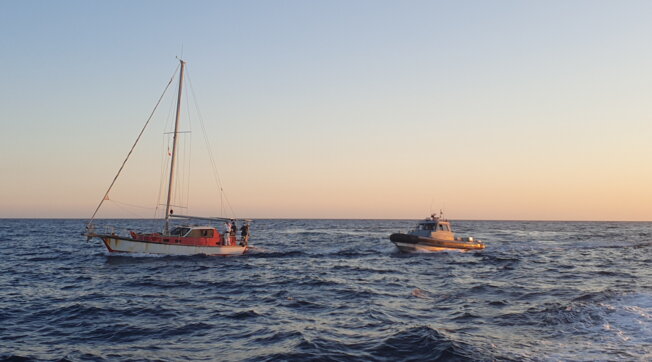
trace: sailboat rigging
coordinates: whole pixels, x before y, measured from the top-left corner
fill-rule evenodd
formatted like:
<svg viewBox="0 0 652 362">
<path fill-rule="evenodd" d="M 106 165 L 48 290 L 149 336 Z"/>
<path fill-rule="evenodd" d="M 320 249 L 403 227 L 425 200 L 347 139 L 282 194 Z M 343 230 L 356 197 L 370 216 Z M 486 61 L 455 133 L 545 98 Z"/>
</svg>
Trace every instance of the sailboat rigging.
<svg viewBox="0 0 652 362">
<path fill-rule="evenodd" d="M 180 59 L 179 83 L 172 145 L 163 230 L 161 233 L 140 233 L 130 230 L 128 235 L 119 235 L 114 232 L 96 232 L 94 222 L 96 216 L 104 201 L 108 199 L 108 195 L 161 101 L 162 95 L 114 178 L 87 225 L 85 235 L 88 239 L 99 238 L 109 252 L 128 253 L 142 253 L 172 255 L 192 255 L 196 254 L 219 255 L 241 255 L 249 249 L 249 225 L 251 220 L 245 219 L 234 219 L 219 217 L 209 217 L 191 216 L 174 214 L 172 207 L 178 147 L 179 123 L 181 114 L 182 96 L 186 62 Z M 170 218 L 179 218 L 189 220 L 209 221 L 215 223 L 225 223 L 227 230 L 221 233 L 215 226 L 184 225 L 170 229 Z M 237 231 L 236 222 L 241 222 L 240 238 L 236 237 Z M 166 91 L 174 79 L 174 75 L 168 83 L 165 89 Z"/>
</svg>

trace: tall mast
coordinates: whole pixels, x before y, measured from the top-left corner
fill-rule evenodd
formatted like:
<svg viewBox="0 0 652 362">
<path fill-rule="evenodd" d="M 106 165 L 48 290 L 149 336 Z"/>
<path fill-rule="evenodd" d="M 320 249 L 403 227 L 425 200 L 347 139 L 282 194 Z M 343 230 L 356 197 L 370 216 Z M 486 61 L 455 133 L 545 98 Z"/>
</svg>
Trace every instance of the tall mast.
<svg viewBox="0 0 652 362">
<path fill-rule="evenodd" d="M 164 230 L 164 234 L 167 235 L 169 234 L 169 227 L 170 207 L 173 185 L 173 181 L 174 177 L 176 156 L 177 140 L 179 121 L 181 109 L 182 91 L 184 76 L 185 62 L 180 59 L 180 73 L 176 114 L 174 131 L 173 138 L 173 146 L 171 158 L 170 169 L 166 207 L 165 221 Z"/>
</svg>

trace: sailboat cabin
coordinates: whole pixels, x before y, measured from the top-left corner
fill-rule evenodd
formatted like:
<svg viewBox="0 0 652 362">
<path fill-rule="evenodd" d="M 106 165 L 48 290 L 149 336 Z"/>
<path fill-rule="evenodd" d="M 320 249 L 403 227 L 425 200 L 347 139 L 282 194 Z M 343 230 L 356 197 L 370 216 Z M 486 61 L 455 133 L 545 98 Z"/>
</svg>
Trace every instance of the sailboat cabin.
<svg viewBox="0 0 652 362">
<path fill-rule="evenodd" d="M 131 236 L 134 240 L 157 243 L 203 246 L 230 245 L 236 245 L 236 240 L 235 236 L 222 235 L 216 228 L 209 226 L 185 226 L 173 228 L 168 235 L 163 235 L 159 233 L 147 234 L 142 234 L 131 231 Z"/>
</svg>

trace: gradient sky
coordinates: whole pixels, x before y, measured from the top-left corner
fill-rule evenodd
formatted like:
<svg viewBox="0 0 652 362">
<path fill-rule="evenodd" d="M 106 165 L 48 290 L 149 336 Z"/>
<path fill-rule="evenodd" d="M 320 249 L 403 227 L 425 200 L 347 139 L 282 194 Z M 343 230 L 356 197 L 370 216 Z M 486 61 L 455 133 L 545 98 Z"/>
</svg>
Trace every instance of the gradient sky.
<svg viewBox="0 0 652 362">
<path fill-rule="evenodd" d="M 0 91 L 0 217 L 90 217 L 178 63 L 176 55 L 188 60 L 188 69 L 226 193 L 238 217 L 273 218 L 419 218 L 442 208 L 453 219 L 652 220 L 652 1 L 85 1 L 0 1 L 0 64 L 3 70 Z M 169 121 L 170 104 L 163 104 L 159 124 L 154 124 L 110 198 L 135 205 L 156 205 L 165 122 Z M 217 215 L 221 211 L 212 174 L 199 175 L 211 166 L 202 154 L 200 127 L 192 125 L 193 156 L 189 214 Z M 152 210 L 125 210 L 109 206 L 99 217 L 152 217 Z"/>
</svg>

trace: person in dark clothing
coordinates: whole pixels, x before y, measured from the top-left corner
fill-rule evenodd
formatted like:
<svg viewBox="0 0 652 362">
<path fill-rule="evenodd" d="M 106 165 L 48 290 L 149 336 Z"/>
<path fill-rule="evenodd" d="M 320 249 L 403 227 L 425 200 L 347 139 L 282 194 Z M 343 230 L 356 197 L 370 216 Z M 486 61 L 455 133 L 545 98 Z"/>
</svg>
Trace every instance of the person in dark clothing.
<svg viewBox="0 0 652 362">
<path fill-rule="evenodd" d="M 240 230 L 241 232 L 241 240 L 240 244 L 241 246 L 245 246 L 248 244 L 249 234 L 249 224 L 245 223 L 241 228 Z"/>
<path fill-rule="evenodd" d="M 231 225 L 230 236 L 235 237 L 238 229 L 236 224 L 235 220 L 231 220 Z"/>
</svg>

